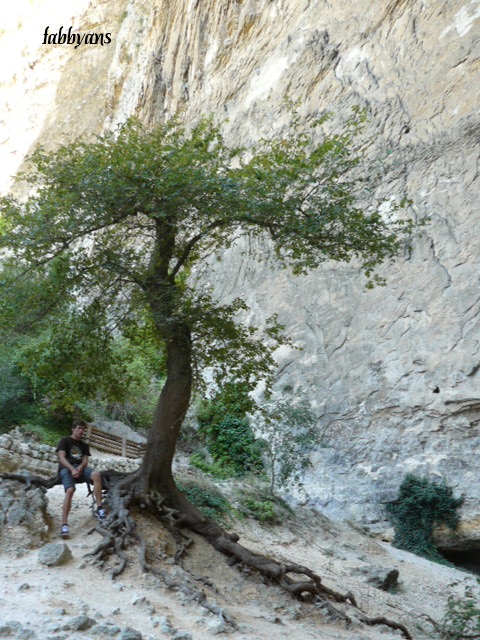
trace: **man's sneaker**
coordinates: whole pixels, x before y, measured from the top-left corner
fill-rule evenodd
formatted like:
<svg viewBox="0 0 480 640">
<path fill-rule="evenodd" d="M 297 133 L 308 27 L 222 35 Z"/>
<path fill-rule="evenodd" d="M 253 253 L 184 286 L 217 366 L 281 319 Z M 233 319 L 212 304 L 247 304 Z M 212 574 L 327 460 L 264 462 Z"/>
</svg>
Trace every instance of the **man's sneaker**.
<svg viewBox="0 0 480 640">
<path fill-rule="evenodd" d="M 95 514 L 99 520 L 99 521 L 103 521 L 106 519 L 106 515 L 104 510 L 103 507 L 98 507 L 95 512 Z"/>
<path fill-rule="evenodd" d="M 61 528 L 61 537 L 64 538 L 68 538 L 70 533 L 69 528 L 67 524 L 63 524 Z"/>
</svg>

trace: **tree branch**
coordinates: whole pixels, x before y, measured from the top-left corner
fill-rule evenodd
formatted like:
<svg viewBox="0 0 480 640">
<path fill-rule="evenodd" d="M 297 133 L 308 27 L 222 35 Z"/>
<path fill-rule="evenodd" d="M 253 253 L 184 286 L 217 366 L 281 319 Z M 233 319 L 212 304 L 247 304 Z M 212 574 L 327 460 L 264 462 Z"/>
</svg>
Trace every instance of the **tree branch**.
<svg viewBox="0 0 480 640">
<path fill-rule="evenodd" d="M 228 224 L 223 221 L 215 221 L 206 226 L 205 229 L 194 236 L 187 242 L 181 255 L 178 259 L 174 268 L 172 269 L 171 276 L 175 277 L 188 258 L 195 245 L 203 239 L 209 233 L 215 229 L 224 226 L 228 226 Z"/>
</svg>

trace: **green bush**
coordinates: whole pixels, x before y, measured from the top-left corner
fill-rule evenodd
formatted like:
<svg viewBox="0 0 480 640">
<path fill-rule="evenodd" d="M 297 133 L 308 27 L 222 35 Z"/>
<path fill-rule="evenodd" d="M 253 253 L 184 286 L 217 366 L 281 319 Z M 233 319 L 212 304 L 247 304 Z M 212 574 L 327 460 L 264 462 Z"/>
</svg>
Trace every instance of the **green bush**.
<svg viewBox="0 0 480 640">
<path fill-rule="evenodd" d="M 92 334 L 86 321 L 78 326 L 69 318 L 62 317 L 56 322 L 25 334 L 11 336 L 3 330 L 0 336 L 0 431 L 7 431 L 12 425 L 29 425 L 31 432 L 49 431 L 60 415 L 65 424 L 61 428 L 68 432 L 73 414 L 98 414 L 110 419 L 122 420 L 135 428 L 149 428 L 165 372 L 165 350 L 155 335 L 150 317 L 138 316 L 123 327 L 123 332 L 108 338 Z M 50 438 L 47 432 L 45 438 Z"/>
<path fill-rule="evenodd" d="M 7 431 L 11 426 L 21 424 L 26 421 L 34 419 L 36 414 L 36 408 L 33 403 L 33 399 L 32 394 L 16 363 L 17 353 L 17 345 L 9 341 L 8 337 L 1 333 L 0 341 L 0 431 Z"/>
<path fill-rule="evenodd" d="M 237 505 L 238 514 L 252 518 L 262 523 L 273 524 L 280 523 L 287 517 L 293 514 L 292 510 L 286 502 L 280 498 L 269 494 L 267 485 L 265 480 L 252 479 L 252 482 L 248 488 L 244 486 L 236 493 L 235 503 Z"/>
<path fill-rule="evenodd" d="M 211 488 L 207 488 L 194 483 L 186 483 L 178 482 L 179 489 L 185 494 L 189 501 L 197 507 L 205 516 L 218 521 L 222 521 L 226 515 L 230 512 L 231 508 L 228 502 L 218 490 Z"/>
<path fill-rule="evenodd" d="M 242 419 L 228 414 L 224 419 L 217 423 L 209 425 L 205 430 L 207 437 L 208 448 L 213 459 L 232 471 L 232 475 L 241 476 L 248 472 L 258 472 L 262 470 L 261 446 L 256 440 L 246 417 Z"/>
<path fill-rule="evenodd" d="M 242 476 L 250 472 L 259 473 L 263 470 L 262 453 L 262 444 L 255 437 L 245 413 L 252 408 L 252 401 L 243 385 L 228 382 L 223 389 L 211 400 L 202 404 L 197 412 L 197 420 L 199 424 L 199 434 L 201 439 L 207 447 L 211 462 L 197 453 L 191 459 L 192 463 L 203 470 L 220 477 Z"/>
<path fill-rule="evenodd" d="M 245 384 L 230 381 L 225 384 L 211 399 L 202 401 L 197 409 L 196 416 L 197 420 L 201 428 L 207 427 L 208 425 L 218 423 L 228 415 L 234 416 L 238 418 L 244 418 L 248 413 L 252 411 L 255 405 L 254 401 L 250 397 L 248 389 Z"/>
<path fill-rule="evenodd" d="M 453 530 L 457 527 L 459 520 L 457 510 L 463 502 L 463 498 L 454 498 L 452 489 L 444 483 L 434 483 L 428 479 L 408 474 L 404 479 L 400 486 L 398 498 L 387 505 L 387 512 L 394 526 L 395 534 L 393 545 L 442 564 L 450 564 L 438 551 L 433 543 L 433 526 L 445 525 Z"/>
<path fill-rule="evenodd" d="M 480 636 L 480 603 L 471 586 L 465 587 L 464 597 L 449 596 L 446 611 L 443 618 L 441 628 L 442 636 L 451 640 L 460 640 L 464 638 L 475 638 Z"/>
<path fill-rule="evenodd" d="M 80 415 L 84 419 L 89 420 L 91 416 L 85 411 L 80 414 L 75 410 L 63 410 L 57 409 L 53 410 L 50 406 L 37 404 L 34 419 L 25 421 L 21 425 L 22 432 L 33 439 L 41 443 L 56 447 L 61 438 L 70 435 L 73 420 Z"/>
<path fill-rule="evenodd" d="M 263 523 L 274 523 L 277 519 L 274 501 L 270 498 L 262 498 L 256 499 L 252 497 L 245 497 L 242 501 L 242 505 L 246 511 L 247 515 Z"/>
<path fill-rule="evenodd" d="M 270 492 L 273 497 L 276 488 L 282 487 L 286 488 L 295 483 L 298 489 L 303 489 L 302 479 L 305 472 L 311 465 L 309 454 L 315 447 L 322 444 L 324 435 L 318 426 L 316 417 L 308 398 L 302 389 L 298 389 L 294 398 L 283 398 L 271 403 L 263 417 L 262 431 L 264 435 L 265 455 L 268 461 L 268 469 L 270 476 Z"/>
</svg>

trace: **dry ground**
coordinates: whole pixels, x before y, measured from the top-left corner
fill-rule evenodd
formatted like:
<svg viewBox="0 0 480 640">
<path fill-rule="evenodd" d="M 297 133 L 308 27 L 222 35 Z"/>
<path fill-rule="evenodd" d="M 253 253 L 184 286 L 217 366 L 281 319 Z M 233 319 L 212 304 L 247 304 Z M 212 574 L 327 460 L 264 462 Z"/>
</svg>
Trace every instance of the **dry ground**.
<svg viewBox="0 0 480 640">
<path fill-rule="evenodd" d="M 84 485 L 76 493 L 70 520 L 71 538 L 67 543 L 74 557 L 65 565 L 50 568 L 38 563 L 38 548 L 17 554 L 12 548 L 2 551 L 0 567 L 0 623 L 16 619 L 37 634 L 36 638 L 91 638 L 90 631 L 61 634 L 57 628 L 69 617 L 85 613 L 99 621 L 114 623 L 122 629 L 129 627 L 138 630 L 144 639 L 190 636 L 194 640 L 228 635 L 234 640 L 294 640 L 346 638 L 356 640 L 399 638 L 401 633 L 384 627 L 369 627 L 332 620 L 325 612 L 311 605 L 292 600 L 278 588 L 265 585 L 254 576 L 241 573 L 201 539 L 196 538 L 180 568 L 170 559 L 174 546 L 169 534 L 146 517 L 139 519 L 140 532 L 148 539 L 150 559 L 180 582 L 187 580 L 207 595 L 209 601 L 224 609 L 235 619 L 237 631 L 226 630 L 218 618 L 177 590 L 166 587 L 158 577 L 143 573 L 135 559 L 118 579 L 112 581 L 107 568 L 94 567 L 85 556 L 97 545 L 101 538 L 92 528 L 96 525 Z M 321 575 L 324 584 L 343 593 L 351 589 L 364 613 L 371 617 L 379 615 L 406 624 L 414 638 L 436 637 L 421 616 L 425 613 L 439 621 L 449 594 L 463 595 L 464 584 L 477 584 L 470 574 L 438 565 L 393 548 L 387 543 L 376 540 L 346 523 L 332 523 L 321 515 L 299 510 L 298 516 L 279 526 L 263 526 L 249 519 L 234 524 L 244 545 L 265 554 L 270 554 L 308 566 Z M 365 571 L 373 567 L 397 568 L 400 573 L 400 587 L 396 593 L 383 592 L 367 582 Z M 58 537 L 63 489 L 57 486 L 48 491 L 51 542 L 62 542 Z M 426 633 L 418 629 L 420 623 Z"/>
</svg>

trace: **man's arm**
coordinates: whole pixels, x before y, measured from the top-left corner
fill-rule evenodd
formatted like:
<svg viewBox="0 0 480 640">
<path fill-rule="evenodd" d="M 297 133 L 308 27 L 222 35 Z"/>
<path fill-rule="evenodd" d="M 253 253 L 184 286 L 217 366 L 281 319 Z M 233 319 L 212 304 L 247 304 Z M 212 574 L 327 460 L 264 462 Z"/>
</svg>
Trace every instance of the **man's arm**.
<svg viewBox="0 0 480 640">
<path fill-rule="evenodd" d="M 76 470 L 75 469 L 72 464 L 69 463 L 66 456 L 66 452 L 64 450 L 60 449 L 57 453 L 59 462 L 62 466 L 68 468 L 72 473 Z"/>
<path fill-rule="evenodd" d="M 82 461 L 80 465 L 76 469 L 76 470 L 78 473 L 78 475 L 81 475 L 88 464 L 88 457 L 89 456 L 85 455 L 82 457 Z"/>
<path fill-rule="evenodd" d="M 82 463 L 76 468 L 71 464 L 67 461 L 66 452 L 61 449 L 58 452 L 58 459 L 60 464 L 70 470 L 74 478 L 80 477 L 86 467 L 88 463 L 88 456 L 84 455 L 82 459 Z"/>
</svg>

